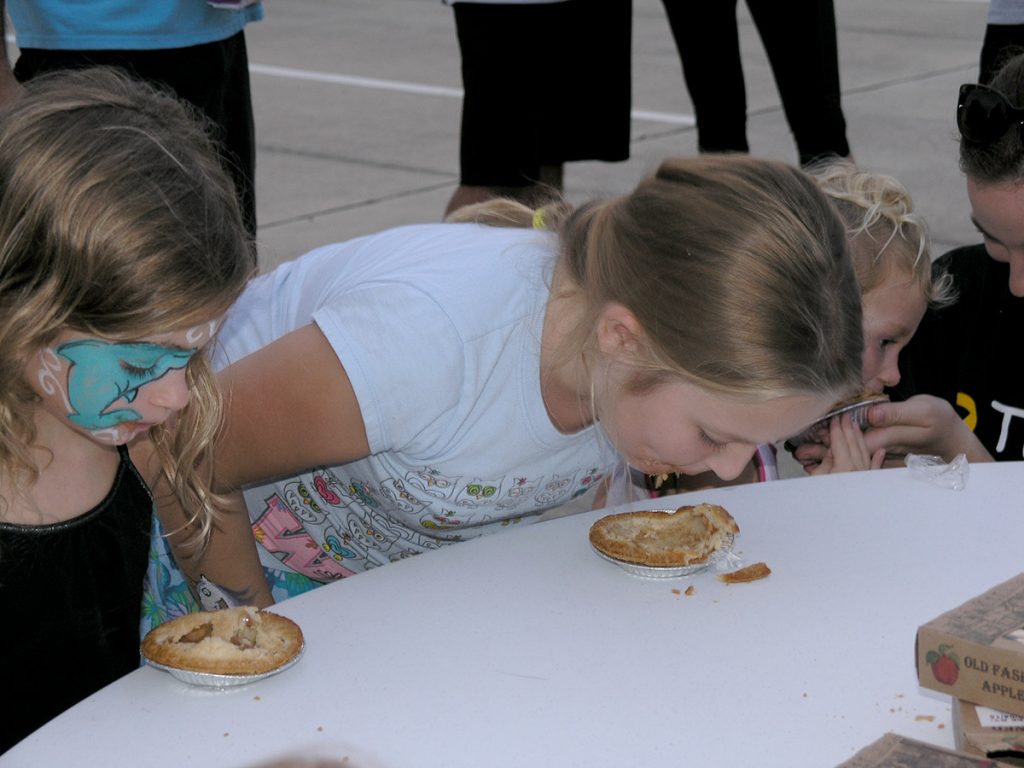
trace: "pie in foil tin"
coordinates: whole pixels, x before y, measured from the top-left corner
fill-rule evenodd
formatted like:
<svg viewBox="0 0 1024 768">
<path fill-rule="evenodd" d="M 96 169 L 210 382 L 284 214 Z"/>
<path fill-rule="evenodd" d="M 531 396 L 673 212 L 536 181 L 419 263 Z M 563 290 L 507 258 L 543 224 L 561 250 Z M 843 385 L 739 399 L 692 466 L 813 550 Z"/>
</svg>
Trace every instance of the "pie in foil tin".
<svg viewBox="0 0 1024 768">
<path fill-rule="evenodd" d="M 591 545 L 598 555 L 633 575 L 648 578 L 678 578 L 696 573 L 720 562 L 731 554 L 735 534 L 739 534 L 739 526 L 727 510 L 717 504 L 702 503 L 682 506 L 675 510 L 659 509 L 614 513 L 604 516 L 593 523 L 588 534 Z"/>
<path fill-rule="evenodd" d="M 700 572 L 717 565 L 729 566 L 739 562 L 738 556 L 733 553 L 734 536 L 728 534 L 719 548 L 709 555 L 705 561 L 681 566 L 657 566 L 643 565 L 618 559 L 605 554 L 594 546 L 594 550 L 600 557 L 617 566 L 627 573 L 639 577 L 649 579 L 673 579 L 686 577 Z"/>
<path fill-rule="evenodd" d="M 294 665 L 302 656 L 305 645 L 302 631 L 296 623 L 286 617 L 249 606 L 241 606 L 215 611 L 200 611 L 175 618 L 150 630 L 143 640 L 140 651 L 147 663 L 188 684 L 207 687 L 226 687 L 248 684 L 280 672 Z"/>
<path fill-rule="evenodd" d="M 256 674 L 223 674 L 194 671 L 161 664 L 146 658 L 147 665 L 168 673 L 175 678 L 189 685 L 212 688 L 222 688 L 246 685 L 253 683 L 284 671 L 295 665 L 302 657 L 304 650 L 304 644 L 293 657 L 276 668 Z"/>
</svg>

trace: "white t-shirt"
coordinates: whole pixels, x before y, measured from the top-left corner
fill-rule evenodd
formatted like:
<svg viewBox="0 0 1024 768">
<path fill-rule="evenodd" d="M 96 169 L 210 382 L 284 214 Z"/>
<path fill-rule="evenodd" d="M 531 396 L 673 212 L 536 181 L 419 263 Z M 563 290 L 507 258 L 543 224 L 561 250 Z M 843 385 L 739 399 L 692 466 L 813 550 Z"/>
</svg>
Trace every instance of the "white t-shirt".
<svg viewBox="0 0 1024 768">
<path fill-rule="evenodd" d="M 294 329 L 315 321 L 346 369 L 361 408 L 371 453 L 365 459 L 247 488 L 245 494 L 264 564 L 328 581 L 459 540 L 503 529 L 585 493 L 615 465 L 617 456 L 595 426 L 572 435 L 560 434 L 551 423 L 540 394 L 540 337 L 556 241 L 550 233 L 462 224 L 438 224 L 405 227 L 318 249 L 255 280 L 230 313 L 219 335 L 218 367 L 249 354 Z"/>
</svg>

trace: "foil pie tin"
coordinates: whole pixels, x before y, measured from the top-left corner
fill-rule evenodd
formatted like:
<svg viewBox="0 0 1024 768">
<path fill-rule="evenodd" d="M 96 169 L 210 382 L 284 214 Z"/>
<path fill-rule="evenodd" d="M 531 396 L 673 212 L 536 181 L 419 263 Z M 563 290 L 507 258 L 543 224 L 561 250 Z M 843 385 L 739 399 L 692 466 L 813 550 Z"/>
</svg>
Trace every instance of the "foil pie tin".
<svg viewBox="0 0 1024 768">
<path fill-rule="evenodd" d="M 888 396 L 883 395 L 869 396 L 858 401 L 833 410 L 828 413 L 799 434 L 786 440 L 784 446 L 787 450 L 792 451 L 799 446 L 809 443 L 823 443 L 828 431 L 831 420 L 835 417 L 850 412 L 853 423 L 863 429 L 869 426 L 867 420 L 867 413 L 870 407 L 879 403 L 889 402 Z"/>
<path fill-rule="evenodd" d="M 732 564 L 739 560 L 733 553 L 734 535 L 727 535 L 720 547 L 709 555 L 707 559 L 702 562 L 678 566 L 648 566 L 617 559 L 593 547 L 595 553 L 603 559 L 618 566 L 627 573 L 641 578 L 652 579 L 670 579 L 686 577 L 697 573 L 717 564 L 725 562 Z"/>
<path fill-rule="evenodd" d="M 177 679 L 190 685 L 211 688 L 224 688 L 250 684 L 282 672 L 296 664 L 302 657 L 305 647 L 304 643 L 299 648 L 295 655 L 277 667 L 258 674 L 222 674 L 189 670 L 170 666 L 145 658 L 146 664 L 159 670 L 167 672 Z"/>
</svg>

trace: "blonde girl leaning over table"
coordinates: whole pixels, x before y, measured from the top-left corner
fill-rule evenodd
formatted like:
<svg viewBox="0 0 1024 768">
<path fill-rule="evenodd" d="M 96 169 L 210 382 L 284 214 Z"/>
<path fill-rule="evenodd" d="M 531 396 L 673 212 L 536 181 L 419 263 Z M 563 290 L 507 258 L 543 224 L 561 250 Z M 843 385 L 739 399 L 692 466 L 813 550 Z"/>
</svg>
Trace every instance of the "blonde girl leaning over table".
<svg viewBox="0 0 1024 768">
<path fill-rule="evenodd" d="M 851 252 L 860 288 L 864 328 L 863 393 L 880 393 L 900 382 L 899 355 L 914 334 L 929 306 L 944 306 L 953 299 L 949 278 L 942 272 L 933 272 L 926 224 L 914 208 L 908 190 L 896 179 L 887 175 L 861 170 L 849 163 L 842 162 L 813 166 L 809 171 L 834 202 L 848 229 Z M 885 449 L 869 451 L 861 430 L 847 415 L 831 420 L 827 445 L 809 444 L 796 448 L 795 456 L 809 474 L 879 468 L 885 459 Z"/>
<path fill-rule="evenodd" d="M 225 320 L 218 355 L 229 416 L 215 455 L 218 479 L 244 491 L 260 553 L 278 598 L 457 541 L 522 525 L 601 482 L 622 457 L 645 473 L 713 471 L 729 479 L 748 463 L 757 444 L 784 438 L 859 386 L 862 345 L 860 306 L 841 222 L 813 180 L 792 166 L 743 157 L 708 157 L 666 161 L 629 195 L 541 212 L 512 205 L 511 226 L 453 223 L 403 227 L 316 250 L 253 281 Z M 231 522 L 241 537 L 249 520 Z M 475 210 L 489 224 L 487 203 Z"/>
<path fill-rule="evenodd" d="M 139 666 L 140 611 L 153 511 L 149 486 L 162 482 L 190 513 L 191 525 L 176 540 L 204 540 L 214 520 L 209 476 L 193 470 L 206 454 L 218 424 L 219 399 L 206 354 L 221 318 L 249 278 L 249 249 L 233 191 L 205 134 L 176 100 L 108 71 L 96 70 L 37 78 L 0 117 L 0 602 L 4 713 L 0 721 L 0 753 L 71 705 Z M 170 530 L 182 528 L 178 519 L 166 521 Z"/>
</svg>

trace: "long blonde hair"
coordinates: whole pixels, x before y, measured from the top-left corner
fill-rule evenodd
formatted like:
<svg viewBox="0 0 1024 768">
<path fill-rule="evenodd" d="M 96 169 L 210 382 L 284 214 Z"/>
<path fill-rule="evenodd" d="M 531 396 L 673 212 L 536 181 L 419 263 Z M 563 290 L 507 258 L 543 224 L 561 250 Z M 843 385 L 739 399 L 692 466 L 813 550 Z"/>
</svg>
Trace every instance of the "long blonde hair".
<svg viewBox="0 0 1024 768">
<path fill-rule="evenodd" d="M 198 118 L 175 98 L 114 71 L 102 68 L 42 76 L 27 84 L 27 93 L 0 113 L 0 479 L 11 489 L 33 483 L 38 475 L 28 449 L 35 439 L 33 416 L 39 401 L 22 376 L 29 356 L 67 329 L 114 340 L 131 340 L 192 327 L 222 315 L 241 292 L 251 273 L 251 251 L 234 191 Z M 192 394 L 190 404 L 178 414 L 175 432 L 156 427 L 151 432 L 164 475 L 204 541 L 216 512 L 208 470 L 200 471 L 220 423 L 221 401 L 206 354 L 195 354 L 186 371 Z"/>
<path fill-rule="evenodd" d="M 807 169 L 835 204 L 846 225 L 855 269 L 862 294 L 866 294 L 884 284 L 894 271 L 909 276 L 919 288 L 923 297 L 931 306 L 943 306 L 954 299 L 949 274 L 935 274 L 932 265 L 928 232 L 925 220 L 915 211 L 911 195 L 900 181 L 889 175 L 863 170 L 848 162 L 824 162 Z"/>
<path fill-rule="evenodd" d="M 575 210 L 560 201 L 535 212 L 506 200 L 484 203 L 455 213 L 448 220 L 514 226 L 541 226 L 558 231 L 561 239 L 560 267 L 569 278 L 568 296 L 578 297 L 584 311 L 562 354 L 593 351 L 597 313 L 610 302 L 622 304 L 637 317 L 647 336 L 646 361 L 629 386 L 637 392 L 675 375 L 718 394 L 756 400 L 801 393 L 847 394 L 860 386 L 863 340 L 859 294 L 843 225 L 834 207 L 809 176 L 790 165 L 747 156 L 708 156 L 667 160 L 629 195 L 586 203 Z"/>
</svg>

